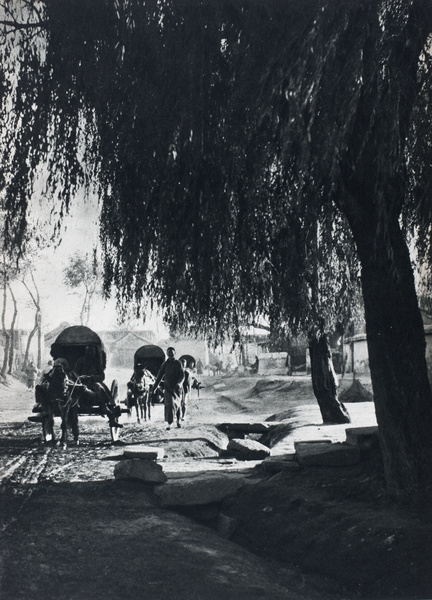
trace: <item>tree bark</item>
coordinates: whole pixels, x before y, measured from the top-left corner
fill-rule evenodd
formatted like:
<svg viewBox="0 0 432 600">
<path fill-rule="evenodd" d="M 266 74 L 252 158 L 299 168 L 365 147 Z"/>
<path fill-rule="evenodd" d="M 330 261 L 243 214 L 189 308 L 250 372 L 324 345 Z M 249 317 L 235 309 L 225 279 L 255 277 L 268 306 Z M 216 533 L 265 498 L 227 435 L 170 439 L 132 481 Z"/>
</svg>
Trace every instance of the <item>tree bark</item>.
<svg viewBox="0 0 432 600">
<path fill-rule="evenodd" d="M 9 284 L 8 288 L 12 298 L 14 309 L 13 316 L 10 329 L 10 344 L 8 356 L 8 374 L 12 374 L 14 369 L 15 347 L 15 339 L 16 333 L 15 326 L 18 313 L 17 302 L 12 290 L 11 286 Z"/>
<path fill-rule="evenodd" d="M 311 363 L 311 371 L 313 391 L 317 399 L 323 420 L 324 424 L 339 424 L 351 422 L 350 416 L 346 408 L 338 399 L 336 376 L 334 371 L 329 342 L 325 333 L 315 331 L 309 334 L 309 348 Z"/>
<path fill-rule="evenodd" d="M 25 371 L 28 365 L 29 361 L 29 357 L 32 339 L 38 330 L 39 319 L 38 318 L 39 313 L 36 310 L 35 316 L 35 320 L 33 328 L 29 334 L 27 342 L 26 347 L 22 370 Z"/>
<path fill-rule="evenodd" d="M 393 496 L 409 496 L 419 492 L 432 491 L 432 394 L 427 371 L 424 329 L 415 288 L 414 278 L 408 249 L 396 218 L 385 227 L 377 228 L 373 235 L 358 237 L 357 242 L 362 268 L 362 281 L 370 368 L 388 491 Z"/>
<path fill-rule="evenodd" d="M 42 346 L 43 341 L 42 322 L 42 315 L 39 304 L 38 305 L 38 313 L 37 317 L 38 323 L 38 332 L 37 330 L 38 337 L 38 341 L 37 346 L 38 350 L 37 355 L 37 368 L 40 369 L 42 368 L 42 353 L 43 355 Z"/>
<path fill-rule="evenodd" d="M 4 350 L 3 363 L 1 371 L 1 376 L 4 377 L 6 376 L 8 361 L 8 357 L 10 345 L 10 335 L 6 327 L 6 316 L 7 294 L 7 283 L 6 276 L 4 276 L 3 289 L 3 298 L 2 321 L 2 329 L 5 342 L 4 346 Z"/>
</svg>

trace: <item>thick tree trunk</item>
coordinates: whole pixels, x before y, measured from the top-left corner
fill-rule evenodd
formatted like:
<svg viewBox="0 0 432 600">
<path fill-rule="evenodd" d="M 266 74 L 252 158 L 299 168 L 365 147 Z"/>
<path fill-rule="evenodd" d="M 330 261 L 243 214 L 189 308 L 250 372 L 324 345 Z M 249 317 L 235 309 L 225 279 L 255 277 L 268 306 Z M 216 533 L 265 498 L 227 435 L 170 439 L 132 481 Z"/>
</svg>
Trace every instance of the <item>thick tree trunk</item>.
<svg viewBox="0 0 432 600">
<path fill-rule="evenodd" d="M 424 330 L 415 289 L 413 273 L 408 249 L 396 218 L 386 227 L 359 237 L 357 241 L 362 267 L 362 279 L 370 368 L 376 408 L 376 412 L 388 490 L 392 496 L 408 496 L 424 491 L 432 491 L 432 394 L 427 371 Z"/>
<path fill-rule="evenodd" d="M 309 333 L 309 350 L 310 354 L 312 383 L 314 393 L 317 399 L 323 420 L 324 424 L 334 424 L 349 423 L 351 420 L 348 412 L 345 407 L 338 399 L 336 378 L 331 355 L 331 351 L 327 337 L 324 333 L 318 332 Z"/>
</svg>

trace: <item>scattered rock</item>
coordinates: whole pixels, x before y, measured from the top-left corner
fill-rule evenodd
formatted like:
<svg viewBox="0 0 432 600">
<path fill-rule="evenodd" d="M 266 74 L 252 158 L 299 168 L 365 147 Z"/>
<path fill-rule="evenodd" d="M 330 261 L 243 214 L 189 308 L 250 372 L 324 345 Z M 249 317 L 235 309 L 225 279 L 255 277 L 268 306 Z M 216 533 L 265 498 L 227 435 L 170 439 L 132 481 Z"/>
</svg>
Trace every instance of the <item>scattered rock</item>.
<svg viewBox="0 0 432 600">
<path fill-rule="evenodd" d="M 167 476 L 163 472 L 162 467 L 153 460 L 145 460 L 138 458 L 133 458 L 133 459 L 121 461 L 114 467 L 114 475 L 115 479 L 136 479 L 150 483 L 163 483 L 167 480 Z"/>
</svg>

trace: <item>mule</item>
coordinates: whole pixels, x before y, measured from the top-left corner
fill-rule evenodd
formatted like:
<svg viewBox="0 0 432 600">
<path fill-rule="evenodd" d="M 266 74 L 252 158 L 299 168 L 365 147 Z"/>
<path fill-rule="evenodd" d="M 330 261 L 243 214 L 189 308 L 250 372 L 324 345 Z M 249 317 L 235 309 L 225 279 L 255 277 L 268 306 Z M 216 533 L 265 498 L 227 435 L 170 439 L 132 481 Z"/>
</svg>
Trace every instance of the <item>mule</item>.
<svg viewBox="0 0 432 600">
<path fill-rule="evenodd" d="M 135 408 L 137 417 L 137 422 L 140 423 L 142 419 L 146 421 L 151 419 L 152 396 L 150 387 L 154 380 L 153 374 L 146 370 L 136 370 L 127 385 L 128 389 L 127 396 L 127 406 L 130 413 L 132 408 Z"/>
<path fill-rule="evenodd" d="M 54 430 L 54 416 L 60 416 L 61 422 L 61 438 L 57 442 L 57 446 L 67 447 L 68 427 L 72 430 L 73 437 L 76 444 L 79 445 L 79 433 L 78 420 L 79 402 L 83 392 L 87 388 L 78 381 L 71 380 L 61 364 L 57 364 L 50 372 L 45 375 L 42 383 L 37 385 L 35 390 L 36 402 L 41 406 L 43 435 L 46 442 L 56 443 L 56 438 Z"/>
<path fill-rule="evenodd" d="M 79 408 L 79 402 L 86 387 L 81 384 L 76 382 L 72 382 L 68 385 L 68 389 L 65 396 L 57 400 L 61 421 L 61 438 L 59 442 L 57 442 L 57 446 L 62 446 L 64 450 L 67 448 L 68 440 L 68 429 L 71 429 L 74 441 L 77 446 L 79 445 L 79 426 L 78 422 Z"/>
</svg>

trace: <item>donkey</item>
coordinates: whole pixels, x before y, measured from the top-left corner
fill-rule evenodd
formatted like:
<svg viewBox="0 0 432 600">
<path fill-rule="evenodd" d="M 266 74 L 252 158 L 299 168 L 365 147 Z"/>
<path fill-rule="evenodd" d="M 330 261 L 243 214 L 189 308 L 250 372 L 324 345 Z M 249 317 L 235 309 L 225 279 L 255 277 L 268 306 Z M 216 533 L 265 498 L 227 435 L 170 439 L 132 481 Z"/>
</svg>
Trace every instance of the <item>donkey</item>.
<svg viewBox="0 0 432 600">
<path fill-rule="evenodd" d="M 152 396 L 150 386 L 154 383 L 155 379 L 153 375 L 146 369 L 140 368 L 135 369 L 130 381 L 127 383 L 128 390 L 127 394 L 128 398 L 127 402 L 129 411 L 134 406 L 136 410 L 137 420 L 138 424 L 143 420 L 147 421 L 151 419 L 151 408 L 152 404 L 151 399 Z"/>
<path fill-rule="evenodd" d="M 66 359 L 57 359 L 54 363 L 53 369 L 44 375 L 42 382 L 36 386 L 36 400 L 40 405 L 42 409 L 42 425 L 45 441 L 55 443 L 56 441 L 54 430 L 54 416 L 60 415 L 61 421 L 61 437 L 56 445 L 61 446 L 65 449 L 67 446 L 68 428 L 71 428 L 74 440 L 77 445 L 79 444 L 79 430 L 78 423 L 79 401 L 83 392 L 87 388 L 77 380 L 72 379 L 73 374 L 69 371 Z"/>
</svg>

